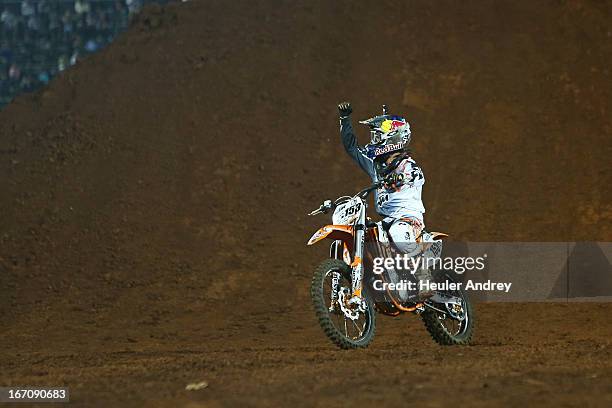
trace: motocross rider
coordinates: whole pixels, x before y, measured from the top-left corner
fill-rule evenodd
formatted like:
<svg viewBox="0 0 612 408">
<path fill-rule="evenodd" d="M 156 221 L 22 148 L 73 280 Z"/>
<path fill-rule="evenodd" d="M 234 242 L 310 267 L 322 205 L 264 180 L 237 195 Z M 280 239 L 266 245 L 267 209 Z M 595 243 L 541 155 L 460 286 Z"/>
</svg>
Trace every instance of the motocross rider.
<svg viewBox="0 0 612 408">
<path fill-rule="evenodd" d="M 387 231 L 392 241 L 400 251 L 411 256 L 418 254 L 421 250 L 416 241 L 424 227 L 423 215 L 425 210 L 421 197 L 422 189 L 425 180 L 422 170 L 413 159 L 408 148 L 411 137 L 410 125 L 403 117 L 385 114 L 360 122 L 370 127 L 371 137 L 370 143 L 363 147 L 358 145 L 351 123 L 352 106 L 347 102 L 342 102 L 338 106 L 340 117 L 340 133 L 345 150 L 370 177 L 373 182 L 383 181 L 383 186 L 376 190 L 375 199 L 376 210 L 383 218 L 382 225 Z M 430 279 L 430 272 L 425 268 L 421 268 L 414 273 L 416 278 L 422 281 Z M 421 290 L 418 294 L 420 301 L 432 295 L 431 291 Z"/>
</svg>

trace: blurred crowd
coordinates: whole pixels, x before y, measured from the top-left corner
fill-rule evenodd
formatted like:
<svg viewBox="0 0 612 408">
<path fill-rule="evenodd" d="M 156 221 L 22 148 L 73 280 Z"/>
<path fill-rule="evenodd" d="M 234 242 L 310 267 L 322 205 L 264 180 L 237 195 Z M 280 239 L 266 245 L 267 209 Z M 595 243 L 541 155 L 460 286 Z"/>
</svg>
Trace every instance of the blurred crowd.
<svg viewBox="0 0 612 408">
<path fill-rule="evenodd" d="M 48 83 L 53 76 L 74 64 L 83 56 L 96 51 L 108 44 L 116 35 L 127 27 L 130 18 L 146 3 L 157 2 L 154 0 L 0 0 L 0 107 L 9 102 L 16 94 L 32 91 Z M 156 1 L 163 3 L 167 1 Z"/>
</svg>

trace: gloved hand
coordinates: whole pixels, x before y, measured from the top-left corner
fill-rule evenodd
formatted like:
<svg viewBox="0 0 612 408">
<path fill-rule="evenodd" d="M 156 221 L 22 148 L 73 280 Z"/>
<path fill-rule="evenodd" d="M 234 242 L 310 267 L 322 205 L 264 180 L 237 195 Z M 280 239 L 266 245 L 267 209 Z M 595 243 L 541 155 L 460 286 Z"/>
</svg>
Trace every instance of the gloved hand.
<svg viewBox="0 0 612 408">
<path fill-rule="evenodd" d="M 350 103 L 348 102 L 341 102 L 338 106 L 340 117 L 345 117 L 349 116 L 352 112 L 352 108 Z"/>
<path fill-rule="evenodd" d="M 404 174 L 400 173 L 391 173 L 385 177 L 383 181 L 385 188 L 389 189 L 393 188 L 397 189 L 403 185 L 404 179 Z"/>
</svg>

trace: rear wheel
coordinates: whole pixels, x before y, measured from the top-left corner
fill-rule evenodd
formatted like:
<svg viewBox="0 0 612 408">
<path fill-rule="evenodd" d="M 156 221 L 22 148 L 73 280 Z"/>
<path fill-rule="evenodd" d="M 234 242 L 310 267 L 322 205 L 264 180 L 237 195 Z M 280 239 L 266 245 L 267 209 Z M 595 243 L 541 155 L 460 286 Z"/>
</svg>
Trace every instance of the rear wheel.
<svg viewBox="0 0 612 408">
<path fill-rule="evenodd" d="M 318 321 L 327 337 L 340 348 L 347 349 L 364 348 L 368 346 L 374 338 L 376 315 L 371 301 L 367 301 L 365 311 L 359 312 L 355 318 L 351 319 L 343 309 L 348 310 L 349 306 L 342 299 L 346 300 L 350 297 L 351 279 L 349 266 L 343 261 L 336 259 L 329 259 L 324 261 L 316 268 L 311 285 L 311 296 Z M 332 300 L 332 289 L 335 284 L 338 294 L 335 300 Z"/>
<path fill-rule="evenodd" d="M 421 315 L 427 330 L 435 341 L 442 345 L 466 345 L 470 343 L 473 334 L 475 322 L 473 309 L 470 301 L 465 291 L 460 288 L 456 290 L 436 291 L 439 295 L 432 298 L 433 299 L 443 297 L 452 298 L 458 300 L 456 303 L 447 303 L 429 301 L 425 302 L 434 308 L 428 307 Z M 457 282 L 448 274 L 444 274 L 441 279 L 435 279 L 441 283 L 445 280 L 449 282 Z"/>
</svg>

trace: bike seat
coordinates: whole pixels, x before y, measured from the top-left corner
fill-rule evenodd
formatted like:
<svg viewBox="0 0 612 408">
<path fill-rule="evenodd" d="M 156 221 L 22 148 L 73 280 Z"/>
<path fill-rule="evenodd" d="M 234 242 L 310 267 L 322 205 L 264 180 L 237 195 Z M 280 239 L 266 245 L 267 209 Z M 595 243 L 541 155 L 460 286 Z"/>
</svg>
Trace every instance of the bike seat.
<svg viewBox="0 0 612 408">
<path fill-rule="evenodd" d="M 381 223 L 382 223 L 382 226 L 385 231 L 388 231 L 391 226 L 395 220 L 387 221 L 386 221 L 383 219 Z"/>
</svg>

